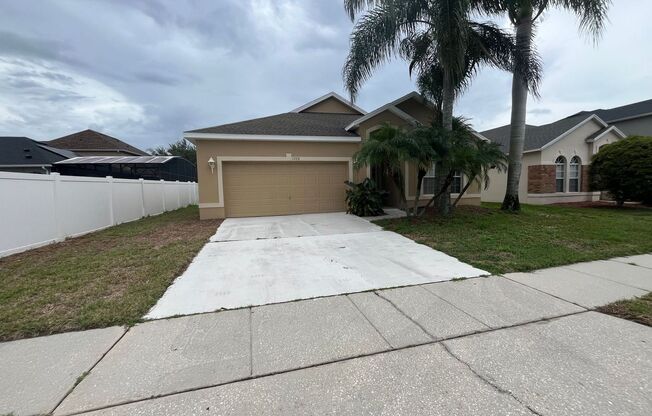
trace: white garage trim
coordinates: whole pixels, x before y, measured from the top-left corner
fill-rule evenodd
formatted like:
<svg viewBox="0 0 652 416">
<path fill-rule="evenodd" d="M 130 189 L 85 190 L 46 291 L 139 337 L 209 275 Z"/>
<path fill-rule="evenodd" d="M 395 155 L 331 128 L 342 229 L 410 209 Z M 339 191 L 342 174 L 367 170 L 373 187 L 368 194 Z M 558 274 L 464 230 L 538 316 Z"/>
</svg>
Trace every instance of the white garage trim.
<svg viewBox="0 0 652 416">
<path fill-rule="evenodd" d="M 218 184 L 218 192 L 219 202 L 215 203 L 209 203 L 211 206 L 204 205 L 200 204 L 200 207 L 213 208 L 224 208 L 224 190 L 223 167 L 223 162 L 304 162 L 348 162 L 348 173 L 349 181 L 353 182 L 353 164 L 352 157 L 315 157 L 293 156 L 278 157 L 260 156 L 225 156 L 223 157 L 214 157 L 217 166 Z"/>
</svg>

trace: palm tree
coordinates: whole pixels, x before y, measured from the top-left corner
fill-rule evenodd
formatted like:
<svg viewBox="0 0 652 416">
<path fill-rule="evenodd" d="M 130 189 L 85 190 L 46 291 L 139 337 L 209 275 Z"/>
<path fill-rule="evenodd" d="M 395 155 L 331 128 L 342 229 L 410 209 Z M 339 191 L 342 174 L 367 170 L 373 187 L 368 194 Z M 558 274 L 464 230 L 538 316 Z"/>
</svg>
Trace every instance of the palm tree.
<svg viewBox="0 0 652 416">
<path fill-rule="evenodd" d="M 507 13 L 516 33 L 516 45 L 519 51 L 515 60 L 514 72 L 512 84 L 512 103 L 510 137 L 508 174 L 506 192 L 502 206 L 502 210 L 519 211 L 520 207 L 518 192 L 525 135 L 526 115 L 528 90 L 527 73 L 538 72 L 537 67 L 530 69 L 530 65 L 536 65 L 538 60 L 533 47 L 534 30 L 538 19 L 543 12 L 554 7 L 558 7 L 572 12 L 578 16 L 580 29 L 589 33 L 595 41 L 599 36 L 607 19 L 607 13 L 611 0 L 478 0 L 478 7 L 487 13 Z"/>
<path fill-rule="evenodd" d="M 409 150 L 405 148 L 406 142 L 401 130 L 386 123 L 382 128 L 373 132 L 353 158 L 355 168 L 358 169 L 365 166 L 382 166 L 384 171 L 383 173 L 392 179 L 398 190 L 402 205 L 408 216 L 410 215 L 409 209 L 407 203 L 404 175 L 402 167 L 409 158 Z"/>
<path fill-rule="evenodd" d="M 439 97 L 438 105 L 441 110 L 440 125 L 447 132 L 453 131 L 453 107 L 455 98 L 468 84 L 470 79 L 480 65 L 487 64 L 508 70 L 512 69 L 513 38 L 491 24 L 474 22 L 469 17 L 478 0 L 344 0 L 345 8 L 353 21 L 360 12 L 367 11 L 355 24 L 351 37 L 350 51 L 343 69 L 345 85 L 353 101 L 362 85 L 378 66 L 395 56 L 399 56 L 410 61 L 410 72 L 418 72 L 420 86 L 431 85 L 430 95 Z M 450 194 L 445 186 L 445 178 L 438 176 L 438 186 L 444 191 L 438 200 L 438 209 L 441 214 L 448 214 L 450 207 Z M 449 171 L 448 167 L 444 165 L 439 167 L 441 171 Z"/>
</svg>

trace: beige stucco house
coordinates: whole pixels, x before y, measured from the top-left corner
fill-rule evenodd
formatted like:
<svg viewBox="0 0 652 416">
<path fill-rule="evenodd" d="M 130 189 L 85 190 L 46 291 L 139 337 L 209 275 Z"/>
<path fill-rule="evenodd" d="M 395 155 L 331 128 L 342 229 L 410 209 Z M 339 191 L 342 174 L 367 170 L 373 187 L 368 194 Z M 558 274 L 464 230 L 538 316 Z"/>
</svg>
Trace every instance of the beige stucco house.
<svg viewBox="0 0 652 416">
<path fill-rule="evenodd" d="M 582 112 L 549 124 L 537 126 L 527 124 L 519 192 L 520 203 L 537 204 L 591 201 L 600 199 L 600 192 L 589 192 L 588 169 L 592 155 L 596 153 L 601 146 L 625 138 L 626 134 L 617 126 L 609 124 L 593 112 Z M 493 170 L 490 175 L 490 186 L 482 191 L 482 201 L 493 202 L 502 202 L 505 194 L 507 174 Z M 482 132 L 483 136 L 499 144 L 504 152 L 508 154 L 510 125 L 500 127 Z"/>
<path fill-rule="evenodd" d="M 433 111 L 429 103 L 414 91 L 369 113 L 335 93 L 331 92 L 289 112 L 261 118 L 184 132 L 184 137 L 197 146 L 200 218 L 218 218 L 345 211 L 345 180 L 358 182 L 369 176 L 390 192 L 386 203 L 390 206 L 399 206 L 397 191 L 387 178 L 383 178 L 379 169 L 368 167 L 357 170 L 353 166 L 353 156 L 372 132 L 387 123 L 398 126 L 407 126 L 430 123 Z M 416 168 L 405 165 L 405 177 L 408 200 L 414 202 L 416 186 Z M 480 187 L 474 183 L 461 200 L 460 204 L 480 204 Z M 420 203 L 428 202 L 434 180 L 431 174 L 424 181 L 424 194 L 420 199 Z M 457 176 L 453 191 L 463 188 L 465 179 Z"/>
</svg>

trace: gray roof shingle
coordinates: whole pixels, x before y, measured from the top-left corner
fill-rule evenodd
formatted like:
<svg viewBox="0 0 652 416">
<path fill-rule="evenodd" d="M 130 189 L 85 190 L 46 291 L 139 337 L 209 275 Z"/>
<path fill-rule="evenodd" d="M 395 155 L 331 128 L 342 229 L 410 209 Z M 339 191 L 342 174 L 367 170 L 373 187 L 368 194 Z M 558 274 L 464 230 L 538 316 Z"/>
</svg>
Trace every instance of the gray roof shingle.
<svg viewBox="0 0 652 416">
<path fill-rule="evenodd" d="M 295 113 L 291 112 L 233 123 L 189 131 L 185 133 L 196 133 L 270 135 L 309 136 L 345 136 L 358 137 L 355 133 L 346 131 L 345 127 L 362 116 L 355 114 L 319 113 Z"/>
<path fill-rule="evenodd" d="M 126 152 L 136 155 L 147 155 L 147 153 L 116 138 L 90 129 L 89 129 L 48 141 L 41 142 L 45 145 L 57 148 L 72 150 L 110 150 Z"/>
<path fill-rule="evenodd" d="M 526 125 L 526 129 L 524 151 L 534 150 L 539 149 L 576 125 L 590 117 L 590 114 L 581 114 L 559 120 L 555 122 L 539 126 Z M 482 135 L 494 142 L 499 144 L 503 152 L 507 153 L 509 149 L 509 144 L 510 124 L 496 128 L 481 132 Z"/>
<path fill-rule="evenodd" d="M 647 114 L 652 114 L 652 99 L 609 109 L 598 109 L 591 111 L 583 111 L 569 117 L 573 117 L 579 115 L 586 115 L 595 114 L 606 122 L 608 123 L 619 120 L 630 118 Z"/>
<path fill-rule="evenodd" d="M 66 159 L 67 158 L 57 152 L 49 151 L 46 146 L 42 146 L 37 142 L 26 137 L 0 137 L 0 165 L 50 165 L 58 161 Z"/>
</svg>

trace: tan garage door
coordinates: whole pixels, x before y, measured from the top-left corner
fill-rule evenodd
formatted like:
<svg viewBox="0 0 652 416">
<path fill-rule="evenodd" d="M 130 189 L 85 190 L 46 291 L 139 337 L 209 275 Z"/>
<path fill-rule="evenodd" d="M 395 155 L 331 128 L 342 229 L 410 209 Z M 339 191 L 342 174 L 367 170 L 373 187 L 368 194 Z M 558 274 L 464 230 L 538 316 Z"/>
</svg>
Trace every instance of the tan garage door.
<svg viewBox="0 0 652 416">
<path fill-rule="evenodd" d="M 345 182 L 348 178 L 348 163 L 308 162 L 225 162 L 223 166 L 225 208 L 227 217 L 238 217 L 345 211 Z"/>
</svg>

